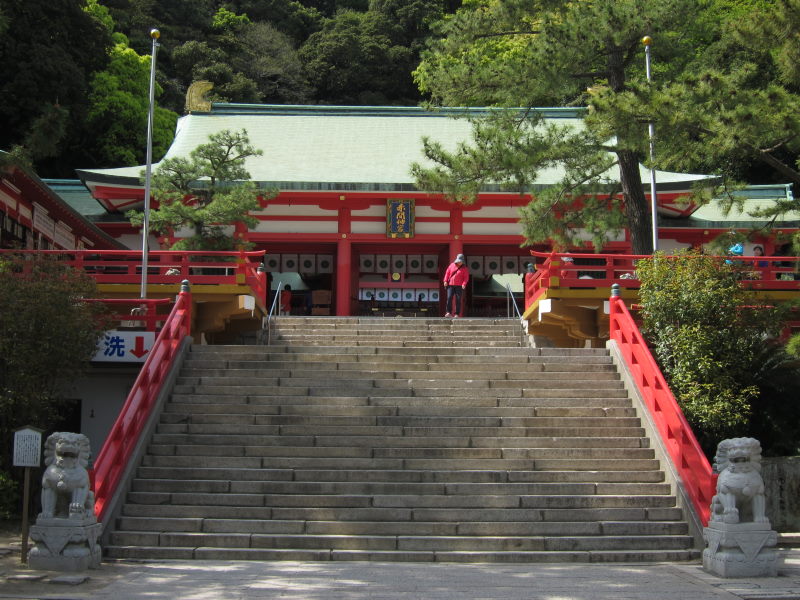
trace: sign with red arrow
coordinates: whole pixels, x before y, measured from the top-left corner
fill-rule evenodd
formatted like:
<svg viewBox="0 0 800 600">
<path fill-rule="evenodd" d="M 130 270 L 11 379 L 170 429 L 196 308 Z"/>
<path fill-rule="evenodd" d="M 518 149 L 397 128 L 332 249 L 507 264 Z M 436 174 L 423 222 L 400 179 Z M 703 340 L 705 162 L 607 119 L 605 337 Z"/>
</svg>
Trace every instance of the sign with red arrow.
<svg viewBox="0 0 800 600">
<path fill-rule="evenodd" d="M 155 339 L 155 332 L 145 331 L 110 330 L 106 332 L 99 342 L 97 352 L 91 361 L 95 362 L 144 362 L 153 346 Z"/>
</svg>

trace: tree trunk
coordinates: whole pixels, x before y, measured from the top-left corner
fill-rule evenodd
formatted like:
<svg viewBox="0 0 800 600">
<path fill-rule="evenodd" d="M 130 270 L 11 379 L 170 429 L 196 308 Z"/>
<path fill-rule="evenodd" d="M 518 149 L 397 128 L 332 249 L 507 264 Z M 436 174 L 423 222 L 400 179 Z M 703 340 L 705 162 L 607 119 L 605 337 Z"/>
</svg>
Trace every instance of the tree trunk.
<svg viewBox="0 0 800 600">
<path fill-rule="evenodd" d="M 653 254 L 651 214 L 650 206 L 643 191 L 638 156 L 634 151 L 617 151 L 617 156 L 619 161 L 620 177 L 625 203 L 625 211 L 628 223 L 633 254 Z"/>
<path fill-rule="evenodd" d="M 620 178 L 625 205 L 625 209 L 633 254 L 653 254 L 652 233 L 650 207 L 643 190 L 641 176 L 639 169 L 639 157 L 636 152 L 629 150 L 621 150 L 616 152 L 619 164 Z M 624 54 L 623 48 L 619 46 L 609 46 L 608 51 L 607 65 L 609 86 L 614 92 L 619 93 L 625 89 L 625 77 Z"/>
</svg>

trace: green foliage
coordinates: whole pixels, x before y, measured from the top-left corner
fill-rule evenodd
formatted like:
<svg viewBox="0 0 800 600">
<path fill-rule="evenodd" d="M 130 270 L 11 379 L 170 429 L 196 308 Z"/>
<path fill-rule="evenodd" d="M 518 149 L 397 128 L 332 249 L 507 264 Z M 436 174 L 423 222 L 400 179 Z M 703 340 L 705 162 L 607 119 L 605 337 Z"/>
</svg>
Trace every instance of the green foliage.
<svg viewBox="0 0 800 600">
<path fill-rule="evenodd" d="M 9 468 L 14 429 L 30 424 L 46 430 L 58 420 L 59 407 L 68 384 L 76 378 L 96 351 L 97 343 L 105 328 L 101 304 L 81 302 L 83 298 L 97 297 L 94 279 L 67 266 L 57 259 L 39 256 L 34 258 L 3 258 L 0 264 L 0 449 L 0 471 Z"/>
<path fill-rule="evenodd" d="M 0 470 L 0 520 L 9 520 L 16 517 L 19 511 L 20 500 L 19 487 L 18 483 L 13 479 L 9 471 Z"/>
<path fill-rule="evenodd" d="M 225 231 L 226 226 L 240 222 L 252 227 L 258 221 L 247 212 L 260 210 L 259 194 L 269 197 L 270 192 L 262 192 L 257 189 L 244 165 L 249 157 L 259 156 L 264 153 L 250 145 L 246 131 L 234 132 L 224 130 L 210 136 L 208 143 L 200 145 L 191 152 L 189 158 L 169 158 L 161 162 L 152 179 L 153 195 L 160 205 L 150 212 L 150 229 L 165 234 L 172 234 L 183 228 L 188 228 L 194 233 L 172 248 L 179 249 L 204 249 L 208 250 L 231 249 L 235 242 Z M 143 213 L 132 211 L 127 214 L 133 225 L 143 225 Z"/>
<path fill-rule="evenodd" d="M 325 21 L 322 30 L 311 35 L 300 50 L 300 57 L 311 85 L 316 89 L 316 99 L 338 104 L 387 104 L 391 100 L 409 102 L 418 97 L 410 77 L 413 54 L 407 46 L 395 44 L 392 38 L 392 24 L 381 13 L 348 10 L 338 12 L 334 17 Z"/>
<path fill-rule="evenodd" d="M 791 427 L 779 427 L 762 440 L 767 447 L 776 448 L 793 443 L 797 421 L 794 396 L 779 396 L 792 388 L 788 381 L 800 382 L 800 372 L 781 347 L 774 342 L 784 320 L 784 309 L 753 305 L 755 301 L 741 285 L 737 269 L 720 258 L 688 252 L 667 259 L 661 252 L 637 264 L 637 275 L 641 281 L 642 328 L 677 400 L 705 449 L 710 452 L 721 438 L 753 434 L 753 430 L 761 430 L 779 414 L 788 404 L 795 416 L 789 420 Z"/>
<path fill-rule="evenodd" d="M 235 32 L 251 22 L 246 14 L 238 15 L 224 7 L 220 7 L 212 18 L 211 23 L 212 30 L 219 32 Z"/>
<path fill-rule="evenodd" d="M 419 87 L 430 94 L 435 103 L 464 106 L 532 107 L 546 105 L 571 105 L 626 93 L 631 85 L 644 80 L 642 36 L 659 34 L 681 48 L 698 6 L 694 0 L 592 2 L 508 0 L 474 0 L 437 26 L 442 39 L 434 41 L 414 75 Z M 518 125 L 511 123 L 495 126 L 496 116 L 486 118 L 493 123 L 475 128 L 472 148 L 445 153 L 430 145 L 426 156 L 440 167 L 430 177 L 426 168 L 417 167 L 418 182 L 429 190 L 432 181 L 450 195 L 464 181 L 470 181 L 472 195 L 483 184 L 496 181 L 524 192 L 536 192 L 537 197 L 523 213 L 529 243 L 549 238 L 565 246 L 575 242 L 575 228 L 588 226 L 597 246 L 624 223 L 630 230 L 634 253 L 650 253 L 652 244 L 649 207 L 643 192 L 639 164 L 646 156 L 647 126 L 641 119 L 611 120 L 592 105 L 583 126 L 548 131 L 530 112 L 515 116 Z M 566 173 L 545 195 L 533 186 L 539 171 L 556 166 Z M 620 193 L 605 204 L 596 198 L 600 192 Z M 620 189 L 609 188 L 612 172 L 618 169 Z M 454 194 L 455 199 L 463 201 L 471 198 Z M 539 151 L 552 145 L 552 151 Z"/>
<path fill-rule="evenodd" d="M 787 353 L 793 357 L 800 358 L 800 332 L 791 336 L 787 343 L 786 348 Z"/>
<path fill-rule="evenodd" d="M 55 176 L 74 175 L 63 165 L 64 161 L 84 158 L 80 141 L 80 131 L 87 108 L 87 89 L 92 74 L 104 68 L 108 61 L 107 50 L 111 44 L 110 34 L 102 22 L 86 9 L 86 0 L 66 0 L 55 2 L 43 0 L 3 2 L 3 15 L 6 20 L 7 34 L 0 36 L 0 95 L 4 100 L 0 105 L 0 148 L 8 149 L 15 145 L 34 143 L 27 151 L 39 169 Z"/>
<path fill-rule="evenodd" d="M 136 165 L 144 162 L 145 156 L 149 102 L 150 56 L 140 56 L 123 41 L 114 45 L 110 52 L 111 61 L 108 68 L 93 75 L 89 97 L 91 106 L 87 115 L 87 131 L 92 132 L 102 132 L 102 135 L 90 134 L 86 144 L 92 148 L 94 163 L 102 165 Z M 153 152 L 156 160 L 165 154 L 173 138 L 177 114 L 155 105 L 154 109 Z"/>
</svg>

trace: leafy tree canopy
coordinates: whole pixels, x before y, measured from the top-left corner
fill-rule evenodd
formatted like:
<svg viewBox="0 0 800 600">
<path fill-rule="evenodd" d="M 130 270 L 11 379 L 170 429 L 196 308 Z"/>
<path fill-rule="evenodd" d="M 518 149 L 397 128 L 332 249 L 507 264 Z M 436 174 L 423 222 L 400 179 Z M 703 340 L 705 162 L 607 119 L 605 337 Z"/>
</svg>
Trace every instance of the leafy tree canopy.
<svg viewBox="0 0 800 600">
<path fill-rule="evenodd" d="M 84 0 L 7 0 L 2 8 L 7 30 L 14 35 L 0 35 L 0 95 L 6 100 L 0 104 L 0 148 L 8 149 L 23 144 L 36 165 L 56 175 L 70 174 L 63 164 L 73 153 L 80 157 L 79 131 L 88 108 L 87 93 L 92 74 L 103 69 L 109 61 L 107 51 L 111 45 L 110 33 Z"/>
<path fill-rule="evenodd" d="M 83 298 L 97 298 L 94 279 L 64 265 L 62 261 L 44 256 L 11 258 L 7 255 L 0 259 L 0 445 L 0 471 L 10 466 L 9 450 L 13 445 L 11 441 L 14 429 L 30 424 L 47 430 L 57 421 L 60 402 L 65 392 L 94 354 L 105 326 L 101 305 L 81 302 Z"/>
<path fill-rule="evenodd" d="M 117 42 L 110 52 L 110 63 L 108 68 L 95 74 L 91 82 L 89 99 L 91 103 L 86 122 L 87 136 L 86 143 L 92 153 L 92 163 L 106 166 L 121 165 L 136 165 L 144 162 L 145 157 L 149 100 L 150 56 L 141 56 L 128 46 L 125 37 L 117 34 Z M 173 138 L 177 114 L 156 105 L 154 109 L 153 152 L 157 158 L 165 154 Z"/>
<path fill-rule="evenodd" d="M 689 252 L 670 259 L 659 253 L 637 263 L 637 275 L 641 281 L 642 331 L 652 344 L 654 352 L 676 398 L 705 449 L 710 452 L 720 439 L 742 435 L 757 435 L 772 452 L 795 452 L 797 419 L 796 399 L 800 381 L 798 366 L 775 340 L 785 320 L 785 310 L 762 306 L 741 286 L 741 267 L 726 263 L 724 259 Z"/>
<path fill-rule="evenodd" d="M 194 234 L 174 244 L 172 249 L 192 249 L 225 250 L 234 248 L 236 240 L 225 232 L 225 226 L 241 222 L 253 228 L 258 221 L 247 213 L 261 209 L 258 198 L 269 194 L 257 189 L 244 165 L 247 158 L 262 155 L 262 151 L 251 146 L 246 131 L 233 132 L 225 130 L 209 136 L 209 143 L 200 145 L 191 152 L 189 158 L 171 158 L 163 160 L 153 176 L 153 195 L 159 204 L 158 208 L 150 211 L 150 229 L 163 234 L 172 234 L 182 228 L 187 228 Z M 144 217 L 142 212 L 130 211 L 127 215 L 134 225 L 142 226 Z"/>
<path fill-rule="evenodd" d="M 521 110 L 493 112 L 475 122 L 473 142 L 452 151 L 429 141 L 425 147 L 427 156 L 439 166 L 432 169 L 419 166 L 414 170 L 420 184 L 427 189 L 443 190 L 459 201 L 471 201 L 484 183 L 496 181 L 521 192 L 535 190 L 535 200 L 522 211 L 522 224 L 529 243 L 552 239 L 559 245 L 574 245 L 578 229 L 589 230 L 597 247 L 624 224 L 630 229 L 634 253 L 652 252 L 649 204 L 643 192 L 639 164 L 646 158 L 647 128 L 642 119 L 620 121 L 592 111 L 581 129 L 546 125 L 534 106 L 582 104 L 597 97 L 597 89 L 614 98 L 644 79 L 642 38 L 649 34 L 669 40 L 677 61 L 688 40 L 698 39 L 703 32 L 692 25 L 699 8 L 694 0 L 672 0 L 657 3 L 628 0 L 605 2 L 470 0 L 455 16 L 439 23 L 442 39 L 433 43 L 415 74 L 418 83 L 438 104 L 492 106 Z M 542 191 L 532 188 L 543 169 L 559 167 L 565 175 L 556 185 Z"/>
</svg>

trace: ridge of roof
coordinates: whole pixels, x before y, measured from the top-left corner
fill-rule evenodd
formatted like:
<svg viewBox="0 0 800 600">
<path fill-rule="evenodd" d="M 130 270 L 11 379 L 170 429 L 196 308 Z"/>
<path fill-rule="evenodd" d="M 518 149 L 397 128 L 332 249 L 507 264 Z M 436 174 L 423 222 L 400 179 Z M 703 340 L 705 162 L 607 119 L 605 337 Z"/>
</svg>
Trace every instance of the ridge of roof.
<svg viewBox="0 0 800 600">
<path fill-rule="evenodd" d="M 234 103 L 214 102 L 210 112 L 191 111 L 193 115 L 303 115 L 385 117 L 415 117 L 428 118 L 481 116 L 494 112 L 508 109 L 492 107 L 440 107 L 431 109 L 418 106 L 356 106 L 334 105 L 281 105 Z M 521 108 L 515 110 L 532 110 L 547 118 L 569 118 L 582 119 L 589 110 L 585 107 L 547 107 Z"/>
</svg>

